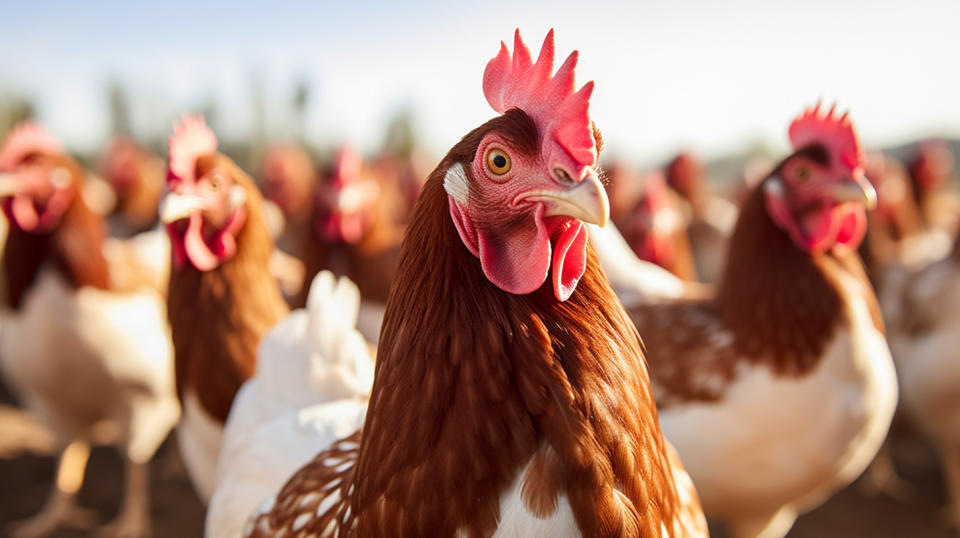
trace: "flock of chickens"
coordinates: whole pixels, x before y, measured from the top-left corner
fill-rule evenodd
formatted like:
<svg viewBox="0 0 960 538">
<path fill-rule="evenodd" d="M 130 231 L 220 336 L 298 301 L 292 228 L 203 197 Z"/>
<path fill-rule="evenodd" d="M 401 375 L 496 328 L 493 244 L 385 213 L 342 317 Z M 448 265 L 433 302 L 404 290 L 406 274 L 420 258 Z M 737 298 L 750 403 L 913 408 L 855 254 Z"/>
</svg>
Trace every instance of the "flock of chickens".
<svg viewBox="0 0 960 538">
<path fill-rule="evenodd" d="M 114 141 L 99 162 L 100 177 L 89 175 L 35 122 L 16 127 L 0 148 L 0 196 L 7 226 L 2 262 L 5 309 L 0 327 L 0 364 L 4 381 L 60 441 L 60 456 L 48 501 L 36 515 L 12 529 L 14 537 L 43 536 L 62 526 L 90 526 L 92 517 L 76 501 L 92 445 L 111 444 L 125 457 L 125 494 L 118 517 L 100 531 L 109 537 L 149 534 L 148 464 L 172 428 L 191 483 L 207 506 L 206 535 L 216 538 L 244 536 L 706 536 L 708 517 L 739 538 L 783 537 L 796 519 L 863 474 L 881 449 L 898 405 L 936 445 L 960 516 L 960 379 L 951 359 L 960 338 L 950 314 L 960 305 L 960 253 L 948 235 L 958 212 L 941 194 L 952 163 L 942 148 L 930 146 L 906 169 L 891 158 L 865 154 L 849 116 L 814 105 L 788 125 L 793 153 L 744 185 L 735 205 L 707 193 L 697 159 L 683 154 L 635 193 L 622 170 L 598 168 L 602 139 L 587 110 L 594 82 L 575 87 L 576 51 L 555 71 L 552 30 L 535 61 L 517 31 L 512 54 L 505 44 L 483 71 L 483 93 L 498 116 L 464 135 L 423 182 L 414 166 L 372 163 L 343 148 L 319 184 L 310 157 L 296 146 L 278 145 L 266 156 L 260 183 L 218 150 L 217 138 L 200 117 L 186 117 L 172 129 L 166 163 L 128 139 Z"/>
</svg>

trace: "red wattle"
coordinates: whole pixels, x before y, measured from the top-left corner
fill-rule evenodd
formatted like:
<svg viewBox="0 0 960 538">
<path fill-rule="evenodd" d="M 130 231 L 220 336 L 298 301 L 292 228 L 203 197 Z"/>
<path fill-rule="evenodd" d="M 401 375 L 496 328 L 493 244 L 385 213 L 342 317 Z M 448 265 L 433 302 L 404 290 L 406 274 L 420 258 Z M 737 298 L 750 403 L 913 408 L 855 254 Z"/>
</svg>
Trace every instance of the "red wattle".
<svg viewBox="0 0 960 538">
<path fill-rule="evenodd" d="M 184 248 L 188 258 L 193 265 L 200 271 L 206 271 L 214 269 L 218 264 L 218 258 L 208 246 L 203 238 L 202 231 L 203 222 L 202 217 L 199 213 L 195 213 L 189 218 L 189 222 L 183 238 Z"/>
<path fill-rule="evenodd" d="M 587 227 L 580 221 L 571 219 L 561 224 L 562 230 L 554 248 L 553 257 L 553 271 L 552 275 L 555 297 L 562 302 L 568 299 L 575 289 L 586 268 L 586 249 L 588 237 Z"/>
</svg>

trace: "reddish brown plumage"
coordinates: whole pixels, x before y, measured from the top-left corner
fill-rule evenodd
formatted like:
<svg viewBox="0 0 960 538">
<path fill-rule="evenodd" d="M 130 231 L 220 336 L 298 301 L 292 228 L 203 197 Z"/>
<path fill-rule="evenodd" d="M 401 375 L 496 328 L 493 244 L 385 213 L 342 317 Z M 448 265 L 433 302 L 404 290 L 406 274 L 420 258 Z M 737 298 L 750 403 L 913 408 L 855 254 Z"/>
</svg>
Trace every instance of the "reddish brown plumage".
<svg viewBox="0 0 960 538">
<path fill-rule="evenodd" d="M 263 333 L 290 312 L 268 267 L 273 243 L 263 219 L 260 195 L 252 180 L 231 161 L 222 155 L 198 158 L 197 171 L 199 177 L 215 166 L 227 171 L 246 191 L 246 222 L 236 238 L 237 250 L 234 256 L 211 271 L 198 271 L 190 262 L 171 270 L 168 300 L 168 311 L 175 351 L 177 389 L 182 398 L 186 389 L 194 389 L 203 407 L 216 418 L 225 421 L 237 389 L 255 372 L 257 347 Z"/>
<path fill-rule="evenodd" d="M 318 236 L 315 221 L 325 209 L 318 203 L 313 203 L 312 216 L 308 221 L 309 231 L 303 234 L 300 256 L 305 266 L 304 283 L 299 294 L 291 303 L 293 307 L 304 307 L 311 281 L 321 270 L 327 270 L 341 276 L 346 276 L 356 283 L 364 301 L 386 302 L 397 265 L 404 228 L 399 224 L 397 204 L 403 204 L 403 197 L 393 180 L 377 177 L 380 193 L 378 199 L 363 210 L 367 227 L 361 239 L 355 243 L 333 242 Z"/>
<path fill-rule="evenodd" d="M 114 209 L 123 233 L 132 235 L 153 228 L 157 223 L 159 202 L 164 190 L 165 167 L 161 159 L 129 138 L 119 137 L 111 143 L 100 160 L 99 165 L 100 174 L 111 184 L 117 197 L 117 203 Z"/>
<path fill-rule="evenodd" d="M 861 281 L 870 292 L 865 298 L 876 326 L 883 332 L 882 318 L 861 262 L 855 251 L 839 247 L 823 254 L 811 254 L 796 247 L 787 234 L 773 222 L 766 210 L 762 183 L 754 191 L 743 207 L 730 243 L 726 267 L 715 298 L 662 304 L 637 304 L 629 310 L 647 346 L 647 357 L 655 386 L 664 392 L 657 395 L 660 405 L 687 400 L 715 400 L 721 397 L 726 383 L 733 379 L 736 362 L 740 360 L 766 363 L 779 375 L 801 376 L 815 367 L 839 324 L 845 323 L 842 299 L 837 286 L 837 272 L 842 271 Z"/>
<path fill-rule="evenodd" d="M 62 167 L 69 171 L 72 181 L 73 198 L 57 227 L 48 232 L 29 232 L 21 229 L 11 220 L 3 255 L 3 268 L 8 303 L 17 310 L 44 264 L 50 263 L 70 285 L 77 289 L 87 286 L 103 289 L 110 288 L 110 270 L 101 247 L 106 236 L 106 226 L 104 220 L 89 209 L 78 193 L 84 177 L 83 170 L 77 162 L 65 155 L 46 155 L 36 154 L 29 158 L 32 163 L 51 168 Z"/>
<path fill-rule="evenodd" d="M 557 302 L 549 282 L 528 296 L 504 293 L 485 278 L 478 260 L 464 247 L 451 220 L 442 178 L 451 164 L 470 162 L 483 135 L 493 129 L 512 134 L 527 132 L 528 117 L 515 109 L 470 133 L 453 148 L 430 177 L 414 211 L 388 304 L 366 423 L 353 439 L 360 447 L 334 446 L 296 474 L 282 491 L 272 511 L 258 517 L 252 530 L 255 536 L 273 535 L 316 507 L 308 502 L 330 486 L 340 487 L 345 498 L 321 517 L 315 517 L 297 530 L 311 536 L 451 536 L 461 531 L 470 536 L 489 536 L 497 529 L 500 497 L 516 478 L 523 479 L 523 499 L 528 510 L 539 515 L 552 515 L 561 494 L 566 495 L 583 536 L 655 536 L 674 525 L 690 506 L 681 506 L 649 386 L 638 335 L 614 295 L 590 247 L 585 274 L 570 299 Z M 525 477 L 517 477 L 524 465 L 537 456 Z M 354 463 L 345 471 L 341 465 L 345 460 Z"/>
</svg>

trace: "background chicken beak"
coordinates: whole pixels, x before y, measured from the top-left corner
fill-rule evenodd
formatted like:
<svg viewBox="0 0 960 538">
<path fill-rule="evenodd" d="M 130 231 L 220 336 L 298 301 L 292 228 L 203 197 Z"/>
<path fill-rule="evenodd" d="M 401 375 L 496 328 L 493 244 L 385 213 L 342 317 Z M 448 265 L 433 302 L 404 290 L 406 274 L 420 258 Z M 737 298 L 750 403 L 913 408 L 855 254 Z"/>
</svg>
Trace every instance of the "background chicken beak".
<svg viewBox="0 0 960 538">
<path fill-rule="evenodd" d="M 545 202 L 546 208 L 545 216 L 565 216 L 575 218 L 584 222 L 601 226 L 605 226 L 609 219 L 609 202 L 604 188 L 596 174 L 591 169 L 584 180 L 565 190 L 549 191 L 541 191 L 527 199 Z"/>
<path fill-rule="evenodd" d="M 3 198 L 15 195 L 22 191 L 22 185 L 21 183 L 14 174 L 0 174 L 0 198 Z"/>
<path fill-rule="evenodd" d="M 829 187 L 829 194 L 836 200 L 840 202 L 856 202 L 862 204 L 866 209 L 871 210 L 877 205 L 877 195 L 876 191 L 870 182 L 861 174 L 854 178 Z"/>
<path fill-rule="evenodd" d="M 185 219 L 190 217 L 192 213 L 203 209 L 203 204 L 201 199 L 196 196 L 172 193 L 168 193 L 164 198 L 161 203 L 159 212 L 161 221 L 166 224 L 170 224 L 179 220 Z"/>
</svg>

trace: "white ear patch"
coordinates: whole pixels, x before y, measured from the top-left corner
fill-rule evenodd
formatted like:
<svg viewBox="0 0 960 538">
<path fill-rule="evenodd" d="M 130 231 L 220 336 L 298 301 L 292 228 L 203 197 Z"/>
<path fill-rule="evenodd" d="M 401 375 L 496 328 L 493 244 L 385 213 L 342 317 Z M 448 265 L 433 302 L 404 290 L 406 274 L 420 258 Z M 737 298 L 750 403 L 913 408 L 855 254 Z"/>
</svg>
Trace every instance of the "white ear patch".
<svg viewBox="0 0 960 538">
<path fill-rule="evenodd" d="M 779 176 L 772 176 L 764 183 L 764 190 L 766 194 L 779 197 L 783 197 L 785 194 L 785 189 L 782 180 Z"/>
<path fill-rule="evenodd" d="M 444 180 L 444 187 L 447 193 L 462 204 L 466 203 L 469 195 L 469 185 L 465 170 L 462 163 L 456 163 L 447 170 Z"/>
<path fill-rule="evenodd" d="M 229 199 L 231 208 L 236 208 L 245 203 L 247 195 L 245 190 L 242 186 L 238 185 L 233 185 L 229 194 Z"/>
</svg>

